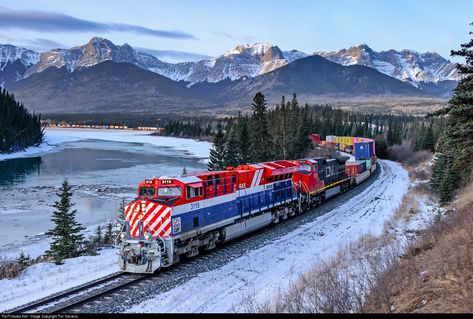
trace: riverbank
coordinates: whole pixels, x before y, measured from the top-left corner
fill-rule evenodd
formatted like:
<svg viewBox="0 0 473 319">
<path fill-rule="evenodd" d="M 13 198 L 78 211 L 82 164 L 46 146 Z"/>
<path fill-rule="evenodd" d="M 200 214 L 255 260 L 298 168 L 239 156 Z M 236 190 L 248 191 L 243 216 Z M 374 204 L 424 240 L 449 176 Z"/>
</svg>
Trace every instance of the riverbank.
<svg viewBox="0 0 473 319">
<path fill-rule="evenodd" d="M 40 156 L 46 153 L 59 150 L 61 149 L 61 145 L 67 142 L 90 139 L 118 142 L 139 143 L 147 143 L 159 147 L 164 147 L 186 152 L 191 156 L 203 159 L 209 158 L 209 151 L 212 146 L 210 142 L 195 139 L 187 138 L 170 137 L 150 134 L 150 132 L 141 130 L 125 130 L 103 129 L 89 129 L 67 128 L 46 128 L 44 142 L 40 145 L 36 147 L 30 147 L 23 151 L 9 154 L 0 154 L 0 161 L 3 160 Z"/>
</svg>

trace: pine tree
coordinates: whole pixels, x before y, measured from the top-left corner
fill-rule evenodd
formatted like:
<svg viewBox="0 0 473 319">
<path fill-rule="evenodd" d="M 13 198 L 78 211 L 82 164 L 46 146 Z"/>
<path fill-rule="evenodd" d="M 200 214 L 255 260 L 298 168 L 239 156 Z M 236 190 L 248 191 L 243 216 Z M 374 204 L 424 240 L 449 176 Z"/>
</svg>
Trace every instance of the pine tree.
<svg viewBox="0 0 473 319">
<path fill-rule="evenodd" d="M 50 247 L 46 254 L 53 257 L 56 263 L 60 264 L 64 258 L 76 257 L 79 253 L 80 246 L 84 239 L 84 237 L 81 233 L 85 228 L 80 225 L 76 220 L 75 216 L 77 211 L 70 208 L 75 204 L 69 202 L 72 196 L 71 187 L 65 178 L 59 191 L 56 195 L 60 197 L 59 201 L 56 201 L 53 207 L 56 209 L 53 213 L 52 220 L 56 226 L 53 229 L 48 231 L 47 233 L 52 239 Z"/>
<path fill-rule="evenodd" d="M 239 114 L 237 122 L 238 127 L 237 136 L 238 146 L 239 152 L 239 156 L 241 159 L 241 163 L 245 164 L 252 161 L 251 156 L 250 145 L 249 140 L 250 142 L 250 138 L 249 125 L 248 127 L 249 120 L 247 117 L 243 117 Z"/>
<path fill-rule="evenodd" d="M 187 175 L 187 171 L 185 166 L 184 165 L 181 175 L 182 177 L 186 177 Z"/>
<path fill-rule="evenodd" d="M 220 126 L 218 128 L 217 134 L 215 135 L 213 147 L 210 151 L 210 154 L 208 166 L 208 170 L 212 171 L 225 170 L 225 142 L 224 135 Z"/>
<path fill-rule="evenodd" d="M 437 153 L 436 155 L 436 159 L 433 166 L 432 171 L 432 176 L 430 182 L 431 188 L 438 193 L 440 193 L 441 186 L 444 178 L 445 177 L 445 173 L 447 166 L 447 159 L 445 154 L 441 153 Z"/>
<path fill-rule="evenodd" d="M 273 136 L 274 140 L 275 152 L 276 157 L 282 159 L 288 159 L 289 133 L 289 109 L 286 104 L 285 97 L 286 96 L 282 96 L 280 104 L 276 110 L 276 122 Z"/>
<path fill-rule="evenodd" d="M 425 129 L 422 140 L 422 149 L 428 150 L 432 152 L 435 152 L 435 143 L 433 129 L 433 123 L 431 123 L 429 127 Z"/>
<path fill-rule="evenodd" d="M 264 96 L 260 91 L 255 96 L 252 103 L 253 113 L 251 124 L 252 125 L 251 138 L 251 142 L 252 160 L 255 162 L 263 162 L 268 161 L 272 159 L 272 154 L 271 137 L 269 131 L 267 115 L 267 111 L 266 107 L 267 103 Z"/>
<path fill-rule="evenodd" d="M 297 122 L 296 138 L 294 142 L 295 144 L 295 158 L 300 158 L 304 157 L 306 153 L 312 146 L 312 142 L 309 137 L 310 131 L 310 125 L 311 127 L 310 121 L 308 105 L 300 110 L 299 119 L 298 124 Z"/>
<path fill-rule="evenodd" d="M 103 240 L 102 229 L 101 225 L 98 225 L 95 231 L 95 234 L 94 239 L 96 247 L 99 248 L 103 247 Z"/>
<path fill-rule="evenodd" d="M 375 148 L 377 157 L 381 158 L 382 159 L 387 159 L 388 157 L 388 145 L 383 135 L 377 135 L 375 138 Z"/>
<path fill-rule="evenodd" d="M 289 114 L 288 125 L 288 154 L 289 158 L 298 158 L 298 140 L 299 138 L 297 134 L 297 130 L 299 126 L 299 115 L 300 109 L 296 94 L 294 93 L 291 101 L 289 105 L 287 105 L 290 115 Z"/>
<path fill-rule="evenodd" d="M 225 162 L 224 166 L 226 167 L 231 166 L 235 167 L 242 163 L 241 155 L 240 155 L 238 142 L 237 135 L 237 129 L 236 125 L 232 125 L 225 138 Z"/>
<path fill-rule="evenodd" d="M 32 263 L 32 259 L 29 255 L 25 255 L 23 251 L 22 252 L 21 250 L 20 255 L 17 260 L 17 261 L 22 269 L 26 268 L 27 267 Z"/>
<path fill-rule="evenodd" d="M 110 222 L 107 225 L 107 227 L 104 235 L 103 242 L 105 246 L 109 246 L 113 245 L 114 241 L 113 224 L 114 223 Z"/>
<path fill-rule="evenodd" d="M 441 202 L 445 203 L 449 201 L 453 198 L 453 190 L 461 184 L 469 181 L 471 176 L 473 161 L 473 55 L 473 38 L 469 42 L 461 45 L 461 49 L 456 51 L 452 50 L 451 55 L 465 58 L 465 64 L 457 64 L 457 68 L 463 77 L 459 82 L 456 88 L 447 108 L 434 114 L 438 116 L 446 116 L 446 121 L 444 133 L 441 138 L 442 142 L 438 144 L 437 148 L 439 152 L 443 154 L 445 163 L 441 165 L 437 162 L 442 158 L 438 157 L 435 166 L 432 176 L 432 184 L 437 186 Z M 440 186 L 437 185 L 441 179 Z"/>
<path fill-rule="evenodd" d="M 451 164 L 447 162 L 446 168 L 444 174 L 442 181 L 440 185 L 439 196 L 439 200 L 441 204 L 445 204 L 449 202 L 453 199 L 454 191 L 457 185 L 456 186 L 456 182 L 457 180 L 456 175 L 452 168 L 452 164 Z"/>
</svg>

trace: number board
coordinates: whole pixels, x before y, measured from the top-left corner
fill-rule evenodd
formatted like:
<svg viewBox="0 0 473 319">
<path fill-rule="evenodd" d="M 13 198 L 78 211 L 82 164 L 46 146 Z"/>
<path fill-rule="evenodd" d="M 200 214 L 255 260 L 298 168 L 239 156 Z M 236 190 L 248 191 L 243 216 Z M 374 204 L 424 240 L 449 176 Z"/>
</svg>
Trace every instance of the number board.
<svg viewBox="0 0 473 319">
<path fill-rule="evenodd" d="M 172 184 L 172 180 L 170 179 L 163 179 L 162 181 L 161 179 L 161 184 L 165 185 L 166 184 Z"/>
</svg>

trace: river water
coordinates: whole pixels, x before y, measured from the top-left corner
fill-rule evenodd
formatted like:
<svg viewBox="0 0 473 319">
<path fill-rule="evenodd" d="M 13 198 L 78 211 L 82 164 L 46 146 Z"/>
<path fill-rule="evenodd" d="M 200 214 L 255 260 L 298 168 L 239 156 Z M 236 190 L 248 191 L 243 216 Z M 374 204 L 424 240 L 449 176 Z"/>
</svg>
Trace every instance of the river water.
<svg viewBox="0 0 473 319">
<path fill-rule="evenodd" d="M 58 198 L 56 194 L 61 183 L 66 177 L 72 186 L 74 207 L 77 211 L 77 220 L 84 225 L 89 227 L 89 231 L 99 224 L 104 224 L 115 219 L 121 198 L 128 201 L 134 198 L 138 182 L 146 178 L 165 175 L 174 176 L 181 174 L 184 166 L 188 172 L 206 171 L 206 166 L 202 159 L 183 149 L 176 149 L 169 145 L 179 139 L 167 140 L 163 137 L 156 138 L 149 136 L 137 135 L 130 132 L 111 132 L 56 130 L 50 133 L 56 138 L 71 133 L 77 140 L 61 142 L 50 152 L 37 156 L 0 161 L 0 253 L 44 239 L 44 232 L 54 226 L 50 220 L 54 208 L 51 207 Z M 196 141 L 194 147 L 209 147 Z"/>
</svg>

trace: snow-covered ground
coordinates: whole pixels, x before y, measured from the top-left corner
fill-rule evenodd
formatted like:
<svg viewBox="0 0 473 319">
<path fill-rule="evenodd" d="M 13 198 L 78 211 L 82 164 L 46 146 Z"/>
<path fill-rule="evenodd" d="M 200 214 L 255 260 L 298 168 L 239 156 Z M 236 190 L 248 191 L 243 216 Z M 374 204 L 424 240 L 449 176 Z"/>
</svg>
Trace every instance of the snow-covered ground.
<svg viewBox="0 0 473 319">
<path fill-rule="evenodd" d="M 157 136 L 153 136 L 148 132 L 144 131 L 124 130 L 94 129 L 53 128 L 47 128 L 45 131 L 45 141 L 37 147 L 30 147 L 23 151 L 10 154 L 0 154 L 0 160 L 38 156 L 48 152 L 60 149 L 61 144 L 73 141 L 89 139 L 95 139 L 107 141 L 124 142 L 132 143 L 136 142 L 143 143 L 148 143 L 157 146 L 173 148 L 173 149 L 186 151 L 192 156 L 200 158 L 208 158 L 210 149 L 212 144 L 208 142 L 189 139 L 171 137 Z"/>
<path fill-rule="evenodd" d="M 265 299 L 272 296 L 279 287 L 283 288 L 313 266 L 334 257 L 339 250 L 351 242 L 357 241 L 362 235 L 369 234 L 375 236 L 382 234 L 385 222 L 395 214 L 409 186 L 408 172 L 397 163 L 389 161 L 381 161 L 382 172 L 376 181 L 363 192 L 331 212 L 321 216 L 274 242 L 254 251 L 249 251 L 247 255 L 234 260 L 219 269 L 203 273 L 178 287 L 143 302 L 130 309 L 129 312 L 231 312 L 246 296 L 251 295 L 256 299 Z"/>
<path fill-rule="evenodd" d="M 40 263 L 27 268 L 19 277 L 11 280 L 4 279 L 0 281 L 0 312 L 2 312 L 35 300 L 66 290 L 119 271 L 118 266 L 118 258 L 116 249 L 103 249 L 98 256 L 88 256 L 66 259 L 64 265 L 56 265 L 53 263 Z"/>
</svg>

